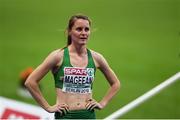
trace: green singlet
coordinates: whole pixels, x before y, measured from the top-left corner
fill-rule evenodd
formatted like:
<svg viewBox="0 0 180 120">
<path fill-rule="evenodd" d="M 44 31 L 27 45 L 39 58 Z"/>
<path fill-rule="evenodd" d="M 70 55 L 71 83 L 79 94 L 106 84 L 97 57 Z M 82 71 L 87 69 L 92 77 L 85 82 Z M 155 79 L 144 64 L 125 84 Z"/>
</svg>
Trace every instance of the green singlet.
<svg viewBox="0 0 180 120">
<path fill-rule="evenodd" d="M 86 68 L 78 67 L 73 67 L 70 62 L 70 60 L 69 51 L 67 47 L 65 48 L 64 49 L 64 53 L 63 60 L 62 64 L 57 71 L 58 72 L 53 73 L 55 82 L 55 87 L 58 88 L 62 89 L 63 92 L 74 93 L 79 94 L 83 94 L 92 93 L 92 88 L 95 74 L 96 68 L 95 64 L 93 60 L 92 55 L 89 49 L 87 49 L 88 59 L 88 64 Z M 70 118 L 75 119 L 95 119 L 95 113 L 93 109 L 92 111 L 86 110 L 72 110 L 74 111 L 70 111 L 64 115 L 60 115 L 59 111 L 55 113 L 55 119 L 63 118 L 68 119 Z"/>
</svg>

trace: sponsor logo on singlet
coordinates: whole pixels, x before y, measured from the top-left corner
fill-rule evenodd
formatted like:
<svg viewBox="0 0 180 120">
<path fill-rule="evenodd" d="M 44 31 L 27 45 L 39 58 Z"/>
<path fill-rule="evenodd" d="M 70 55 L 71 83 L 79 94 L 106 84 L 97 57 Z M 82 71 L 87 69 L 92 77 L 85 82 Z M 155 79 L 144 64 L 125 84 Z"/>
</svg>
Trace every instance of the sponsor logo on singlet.
<svg viewBox="0 0 180 120">
<path fill-rule="evenodd" d="M 82 94 L 86 93 L 90 93 L 92 92 L 91 89 L 91 85 L 94 79 L 94 68 L 86 68 L 70 67 L 65 67 L 64 70 L 63 89 L 61 89 L 65 92 L 78 93 L 82 93 Z"/>
</svg>

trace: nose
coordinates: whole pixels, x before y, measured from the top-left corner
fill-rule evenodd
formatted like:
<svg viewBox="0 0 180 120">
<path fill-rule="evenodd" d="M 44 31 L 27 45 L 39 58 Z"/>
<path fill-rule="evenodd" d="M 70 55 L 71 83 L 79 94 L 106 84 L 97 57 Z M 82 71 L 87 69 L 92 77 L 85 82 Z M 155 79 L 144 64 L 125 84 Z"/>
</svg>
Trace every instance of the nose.
<svg viewBox="0 0 180 120">
<path fill-rule="evenodd" d="M 86 30 L 85 32 L 84 28 L 81 32 L 81 34 L 84 34 L 82 35 L 87 34 L 87 32 Z"/>
</svg>

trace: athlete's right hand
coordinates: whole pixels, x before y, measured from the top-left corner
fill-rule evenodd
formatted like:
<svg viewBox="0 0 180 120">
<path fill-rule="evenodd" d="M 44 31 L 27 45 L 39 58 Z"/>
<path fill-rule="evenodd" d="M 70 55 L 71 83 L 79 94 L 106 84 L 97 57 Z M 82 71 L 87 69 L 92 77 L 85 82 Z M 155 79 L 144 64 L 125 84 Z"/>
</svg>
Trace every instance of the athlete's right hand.
<svg viewBox="0 0 180 120">
<path fill-rule="evenodd" d="M 56 104 L 52 106 L 50 106 L 46 109 L 48 113 L 49 111 L 49 113 L 60 112 L 62 114 L 66 114 L 69 110 L 69 108 L 67 104 L 63 103 L 64 104 Z"/>
</svg>

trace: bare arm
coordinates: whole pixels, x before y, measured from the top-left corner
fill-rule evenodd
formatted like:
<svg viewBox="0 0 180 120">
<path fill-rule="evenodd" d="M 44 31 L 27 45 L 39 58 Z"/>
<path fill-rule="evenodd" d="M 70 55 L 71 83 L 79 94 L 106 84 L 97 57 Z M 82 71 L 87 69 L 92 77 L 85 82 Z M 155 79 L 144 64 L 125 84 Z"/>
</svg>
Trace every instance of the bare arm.
<svg viewBox="0 0 180 120">
<path fill-rule="evenodd" d="M 56 50 L 49 54 L 49 55 L 43 62 L 43 63 L 38 66 L 31 74 L 28 78 L 25 83 L 26 88 L 27 87 L 31 94 L 41 107 L 45 109 L 46 111 L 51 112 L 59 111 L 59 109 L 57 105 L 53 106 L 50 106 L 43 96 L 40 90 L 38 84 L 39 86 L 39 81 L 42 80 L 43 77 L 55 66 L 60 62 L 61 58 L 62 58 L 59 50 Z"/>
<path fill-rule="evenodd" d="M 99 57 L 97 61 L 98 65 L 97 63 L 99 69 L 100 69 L 106 78 L 108 82 L 110 85 L 110 87 L 108 91 L 101 101 L 100 102 L 100 103 L 104 108 L 108 103 L 118 91 L 120 87 L 120 82 L 116 75 L 110 67 L 105 59 L 102 55 L 99 55 Z"/>
<path fill-rule="evenodd" d="M 100 102 L 98 103 L 94 100 L 93 100 L 87 104 L 87 109 L 92 109 L 94 108 L 103 109 L 113 97 L 118 91 L 120 87 L 120 82 L 115 74 L 108 64 L 104 57 L 101 55 L 95 52 L 93 52 L 93 56 L 95 61 L 96 67 L 99 68 L 106 78 L 109 84 L 110 84 L 110 88 L 108 90 L 106 94 Z"/>
</svg>

